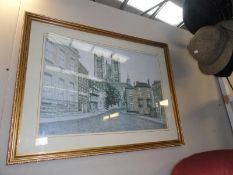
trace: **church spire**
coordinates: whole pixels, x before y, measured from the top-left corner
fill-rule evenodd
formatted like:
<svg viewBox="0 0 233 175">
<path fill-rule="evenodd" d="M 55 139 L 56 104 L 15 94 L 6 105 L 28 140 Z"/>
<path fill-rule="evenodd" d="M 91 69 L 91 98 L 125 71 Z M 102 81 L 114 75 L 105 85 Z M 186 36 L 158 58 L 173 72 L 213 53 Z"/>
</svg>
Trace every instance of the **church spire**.
<svg viewBox="0 0 233 175">
<path fill-rule="evenodd" d="M 127 72 L 127 76 L 126 83 L 129 85 L 131 85 L 131 81 L 128 73 Z"/>
</svg>

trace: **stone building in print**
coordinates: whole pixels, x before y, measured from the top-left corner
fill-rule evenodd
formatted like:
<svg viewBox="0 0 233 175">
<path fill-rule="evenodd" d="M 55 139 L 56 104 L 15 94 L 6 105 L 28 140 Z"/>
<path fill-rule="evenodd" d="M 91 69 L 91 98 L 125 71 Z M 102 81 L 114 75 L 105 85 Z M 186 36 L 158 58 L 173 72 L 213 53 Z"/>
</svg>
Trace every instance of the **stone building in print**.
<svg viewBox="0 0 233 175">
<path fill-rule="evenodd" d="M 161 106 L 160 103 L 163 99 L 163 95 L 161 86 L 161 82 L 159 81 L 154 81 L 152 84 L 153 99 L 155 107 L 154 115 L 157 117 L 165 116 L 165 111 L 164 106 Z"/>
<path fill-rule="evenodd" d="M 102 80 L 109 82 L 121 82 L 120 68 L 120 64 L 119 60 L 113 58 L 111 54 L 111 57 L 109 58 L 107 58 L 103 56 L 99 56 L 96 54 L 94 54 L 94 76 Z"/>
<path fill-rule="evenodd" d="M 88 112 L 90 107 L 89 102 L 89 82 L 88 71 L 79 61 L 78 64 L 78 111 L 85 113 Z"/>
<path fill-rule="evenodd" d="M 153 99 L 153 95 L 151 87 L 149 83 L 139 82 L 137 81 L 135 85 L 126 87 L 125 94 L 126 94 L 127 110 L 129 112 L 134 112 L 142 114 L 150 115 L 151 113 L 151 111 L 154 106 Z"/>
<path fill-rule="evenodd" d="M 87 78 L 88 72 L 82 64 L 80 63 L 79 58 L 80 58 L 78 50 L 72 47 L 60 44 L 46 37 L 44 44 L 44 73 L 42 77 L 41 104 L 41 114 L 42 112 L 54 114 L 54 112 L 58 112 L 57 116 L 61 112 L 76 112 L 80 111 L 83 112 L 87 112 L 89 107 L 88 102 L 88 93 L 87 91 L 88 87 L 88 83 Z"/>
</svg>

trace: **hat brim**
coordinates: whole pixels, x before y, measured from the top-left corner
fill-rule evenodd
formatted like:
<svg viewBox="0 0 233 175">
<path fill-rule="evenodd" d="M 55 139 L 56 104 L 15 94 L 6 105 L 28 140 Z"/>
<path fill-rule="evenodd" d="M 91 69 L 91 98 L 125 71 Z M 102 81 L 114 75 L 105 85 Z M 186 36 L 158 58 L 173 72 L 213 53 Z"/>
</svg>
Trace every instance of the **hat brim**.
<svg viewBox="0 0 233 175">
<path fill-rule="evenodd" d="M 229 31 L 227 31 L 229 36 L 229 39 L 225 46 L 224 50 L 223 51 L 219 57 L 214 63 L 210 64 L 204 64 L 199 62 L 198 65 L 200 69 L 203 73 L 211 75 L 215 74 L 219 72 L 225 68 L 229 62 L 231 58 L 233 49 L 233 32 Z"/>
<path fill-rule="evenodd" d="M 233 31 L 233 19 L 229 20 L 225 20 L 218 23 L 217 25 L 220 25 L 226 29 L 231 30 L 229 31 Z"/>
</svg>

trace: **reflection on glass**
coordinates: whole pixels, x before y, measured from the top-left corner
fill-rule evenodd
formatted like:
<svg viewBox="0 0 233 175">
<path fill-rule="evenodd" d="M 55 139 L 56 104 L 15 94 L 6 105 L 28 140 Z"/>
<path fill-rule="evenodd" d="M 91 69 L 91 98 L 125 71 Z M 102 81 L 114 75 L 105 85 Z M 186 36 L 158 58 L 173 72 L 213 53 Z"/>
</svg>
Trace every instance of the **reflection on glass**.
<svg viewBox="0 0 233 175">
<path fill-rule="evenodd" d="M 117 113 L 113 113 L 109 115 L 103 117 L 103 119 L 104 121 L 115 118 L 119 117 L 119 112 L 115 112 Z"/>
<path fill-rule="evenodd" d="M 160 105 L 163 106 L 168 106 L 168 99 L 162 101 L 160 101 Z"/>
<path fill-rule="evenodd" d="M 40 137 L 42 138 L 37 138 L 35 142 L 35 145 L 38 146 L 47 145 L 48 143 L 48 138 L 46 137 Z"/>
<path fill-rule="evenodd" d="M 101 45 L 75 39 L 68 38 L 53 34 L 46 34 L 44 41 L 44 71 L 42 80 L 39 135 L 43 136 L 52 135 L 77 134 L 90 133 L 117 132 L 128 131 L 151 130 L 166 128 L 167 127 L 164 110 L 161 104 L 163 97 L 161 86 L 161 78 L 159 65 L 157 55 L 148 54 Z M 45 138 L 45 142 L 38 141 L 38 144 L 47 142 Z"/>
</svg>

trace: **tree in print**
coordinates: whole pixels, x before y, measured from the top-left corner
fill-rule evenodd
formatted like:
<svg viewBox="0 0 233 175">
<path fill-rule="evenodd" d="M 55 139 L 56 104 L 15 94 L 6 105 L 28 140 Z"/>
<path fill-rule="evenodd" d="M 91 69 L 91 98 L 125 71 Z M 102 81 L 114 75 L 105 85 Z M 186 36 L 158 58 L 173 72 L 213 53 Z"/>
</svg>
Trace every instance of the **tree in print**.
<svg viewBox="0 0 233 175">
<path fill-rule="evenodd" d="M 113 86 L 109 83 L 106 84 L 105 95 L 106 95 L 105 98 L 105 109 L 109 109 L 109 107 L 112 107 L 114 105 L 119 105 L 120 99 L 120 92 Z"/>
</svg>

